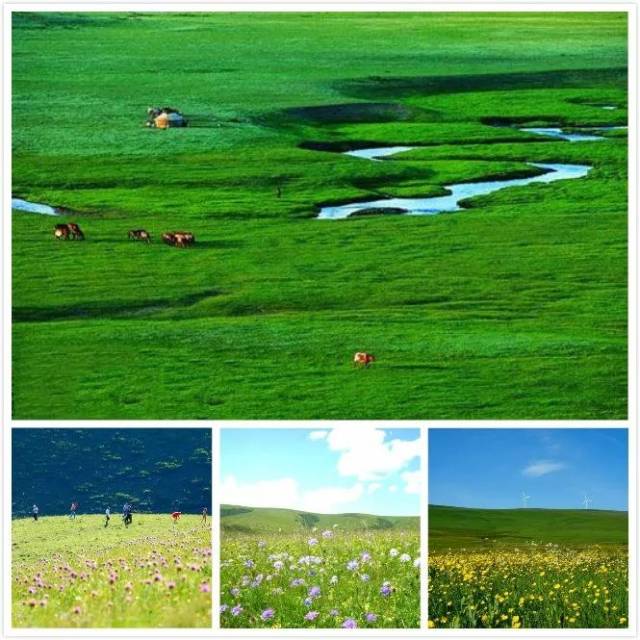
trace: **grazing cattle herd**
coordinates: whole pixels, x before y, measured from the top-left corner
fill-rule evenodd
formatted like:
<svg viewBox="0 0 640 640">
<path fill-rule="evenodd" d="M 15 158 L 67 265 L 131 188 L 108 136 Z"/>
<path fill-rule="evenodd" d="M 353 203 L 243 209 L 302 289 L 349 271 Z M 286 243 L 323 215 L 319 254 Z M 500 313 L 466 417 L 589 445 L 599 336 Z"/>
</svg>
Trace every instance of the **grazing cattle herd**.
<svg viewBox="0 0 640 640">
<path fill-rule="evenodd" d="M 185 248 L 196 243 L 194 233 L 182 231 L 164 232 L 161 237 L 164 243 L 174 247 Z M 61 223 L 55 225 L 53 234 L 56 239 L 72 240 L 84 240 L 85 236 L 77 223 Z M 128 239 L 143 242 L 147 243 L 151 243 L 151 235 L 146 229 L 133 229 L 128 232 Z"/>
<path fill-rule="evenodd" d="M 186 126 L 187 122 L 178 110 L 167 107 L 162 108 L 150 107 L 148 111 L 148 117 L 147 126 L 152 127 L 164 128 L 172 126 Z M 179 248 L 186 248 L 195 244 L 195 237 L 193 233 L 182 231 L 162 232 L 161 239 L 165 244 Z M 54 228 L 54 238 L 62 240 L 84 240 L 85 236 L 77 223 L 57 223 Z M 374 355 L 366 352 L 356 352 L 353 357 L 353 363 L 354 367 L 368 368 L 376 359 Z M 128 239 L 148 244 L 151 242 L 151 235 L 146 229 L 133 229 L 128 231 Z M 175 523 L 180 516 L 180 512 L 176 512 L 172 514 Z M 278 198 L 281 194 L 281 189 L 278 184 Z"/>
</svg>

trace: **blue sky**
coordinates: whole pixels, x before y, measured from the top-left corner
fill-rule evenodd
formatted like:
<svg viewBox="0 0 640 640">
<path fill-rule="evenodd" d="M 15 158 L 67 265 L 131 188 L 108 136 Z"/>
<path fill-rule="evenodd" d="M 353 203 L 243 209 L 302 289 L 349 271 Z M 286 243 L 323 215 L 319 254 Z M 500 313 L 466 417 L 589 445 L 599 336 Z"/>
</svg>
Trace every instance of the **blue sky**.
<svg viewBox="0 0 640 640">
<path fill-rule="evenodd" d="M 360 512 L 381 515 L 419 515 L 420 454 L 424 445 L 418 429 L 378 429 L 366 427 L 343 426 L 333 429 L 221 429 L 221 479 L 220 494 L 222 502 L 247 506 L 292 508 L 322 513 Z"/>
<path fill-rule="evenodd" d="M 523 506 L 522 492 L 529 496 L 528 508 L 582 508 L 585 494 L 591 499 L 590 509 L 628 510 L 628 435 L 626 429 L 583 429 L 575 428 L 553 429 L 451 429 L 429 429 L 429 504 L 487 508 L 510 508 Z"/>
</svg>

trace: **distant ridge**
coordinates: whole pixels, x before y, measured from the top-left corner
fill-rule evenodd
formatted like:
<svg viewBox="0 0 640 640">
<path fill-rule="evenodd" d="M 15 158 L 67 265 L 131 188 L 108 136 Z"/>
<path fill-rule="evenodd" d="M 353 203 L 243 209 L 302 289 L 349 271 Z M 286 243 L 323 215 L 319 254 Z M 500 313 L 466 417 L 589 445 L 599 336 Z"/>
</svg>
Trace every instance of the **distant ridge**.
<svg viewBox="0 0 640 640">
<path fill-rule="evenodd" d="M 258 532 L 286 532 L 311 530 L 315 527 L 322 529 L 332 529 L 335 525 L 342 530 L 382 530 L 386 529 L 403 530 L 419 530 L 419 516 L 383 516 L 357 513 L 325 514 L 315 513 L 297 510 L 274 508 L 259 508 L 222 504 L 220 510 L 221 526 L 224 531 L 249 533 Z"/>
<path fill-rule="evenodd" d="M 467 546 L 484 546 L 499 543 L 522 544 L 530 542 L 559 544 L 575 546 L 598 544 L 627 544 L 628 534 L 628 512 L 608 510 L 515 508 L 511 509 L 484 509 L 435 505 L 430 505 L 428 510 L 429 518 L 429 545 L 431 549 Z"/>
</svg>

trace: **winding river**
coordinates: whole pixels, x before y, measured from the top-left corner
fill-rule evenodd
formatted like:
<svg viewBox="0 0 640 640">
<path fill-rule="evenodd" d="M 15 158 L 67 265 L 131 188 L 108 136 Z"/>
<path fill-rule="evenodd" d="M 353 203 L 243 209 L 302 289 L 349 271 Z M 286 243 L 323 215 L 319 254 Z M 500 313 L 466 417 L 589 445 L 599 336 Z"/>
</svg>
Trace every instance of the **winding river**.
<svg viewBox="0 0 640 640">
<path fill-rule="evenodd" d="M 16 210 L 33 213 L 39 213 L 39 214 L 55 216 L 58 214 L 54 208 L 48 205 L 42 204 L 34 203 L 18 198 L 12 198 L 11 205 L 12 210 Z"/>
<path fill-rule="evenodd" d="M 408 215 L 431 215 L 462 210 L 461 201 L 475 196 L 486 195 L 507 187 L 523 186 L 534 183 L 547 183 L 562 180 L 582 178 L 590 172 L 592 166 L 552 163 L 527 163 L 544 171 L 540 174 L 524 178 L 450 184 L 444 187 L 449 193 L 442 196 L 422 198 L 389 198 L 322 207 L 316 219 L 345 219 L 352 215 L 369 210 L 389 210 L 389 213 L 402 213 Z M 605 136 L 599 135 L 595 131 L 626 129 L 626 126 L 602 126 L 583 132 L 568 132 L 556 127 L 530 128 L 520 128 L 519 130 L 530 133 L 567 140 L 571 142 L 601 140 L 606 140 Z M 384 157 L 411 150 L 418 147 L 406 146 L 393 146 L 389 147 L 375 147 L 344 152 L 345 155 L 377 162 Z M 18 198 L 12 198 L 12 209 L 20 211 L 53 216 L 59 215 L 57 210 L 49 205 L 34 203 Z"/>
<path fill-rule="evenodd" d="M 533 183 L 548 183 L 560 180 L 583 178 L 592 168 L 586 165 L 527 163 L 545 171 L 541 174 L 525 178 L 451 184 L 444 187 L 449 193 L 442 196 L 423 198 L 389 198 L 332 206 L 322 207 L 317 219 L 345 219 L 357 212 L 382 209 L 401 210 L 407 215 L 430 215 L 461 210 L 460 201 L 475 196 L 486 195 L 507 187 L 524 186 Z M 374 160 L 403 151 L 409 150 L 414 147 L 389 147 L 368 149 L 346 152 L 352 156 Z"/>
</svg>

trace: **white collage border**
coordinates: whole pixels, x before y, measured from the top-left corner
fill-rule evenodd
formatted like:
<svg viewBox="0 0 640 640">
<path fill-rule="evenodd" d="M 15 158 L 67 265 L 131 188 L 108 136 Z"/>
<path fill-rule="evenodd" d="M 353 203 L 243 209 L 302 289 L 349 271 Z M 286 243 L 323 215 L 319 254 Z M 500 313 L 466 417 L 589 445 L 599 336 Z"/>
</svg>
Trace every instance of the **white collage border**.
<svg viewBox="0 0 640 640">
<path fill-rule="evenodd" d="M 637 123 L 637 38 L 638 2 L 560 2 L 552 3 L 522 2 L 342 2 L 329 0 L 324 2 L 192 2 L 179 4 L 152 2 L 61 2 L 45 0 L 27 3 L 1 0 L 3 7 L 2 21 L 3 117 L 2 140 L 2 253 L 2 439 L 2 490 L 0 501 L 2 520 L 2 637 L 112 637 L 116 638 L 165 637 L 336 637 L 347 636 L 392 637 L 471 636 L 498 637 L 522 636 L 559 637 L 640 637 L 638 625 L 638 466 L 640 462 L 637 433 L 638 354 L 637 350 L 638 214 L 637 186 L 638 170 Z M 13 421 L 11 415 L 11 183 L 11 12 L 16 11 L 46 11 L 72 11 L 217 12 L 325 11 L 462 12 L 480 11 L 541 12 L 605 12 L 621 11 L 629 14 L 629 139 L 629 160 L 628 271 L 629 275 L 628 320 L 628 419 L 620 421 L 467 421 L 463 420 L 433 421 L 214 421 Z M 361 427 L 421 429 L 422 437 L 421 556 L 423 560 L 421 587 L 422 629 L 404 630 L 363 629 L 359 630 L 253 629 L 220 629 L 217 622 L 220 600 L 219 569 L 219 498 L 216 491 L 219 481 L 220 428 L 329 428 L 336 424 Z M 466 630 L 426 628 L 427 586 L 425 565 L 428 557 L 426 508 L 428 504 L 427 429 L 464 428 L 629 428 L 629 629 L 520 629 Z M 212 524 L 213 530 L 212 629 L 15 629 L 11 627 L 10 526 L 11 500 L 11 427 L 18 428 L 212 428 Z"/>
</svg>

